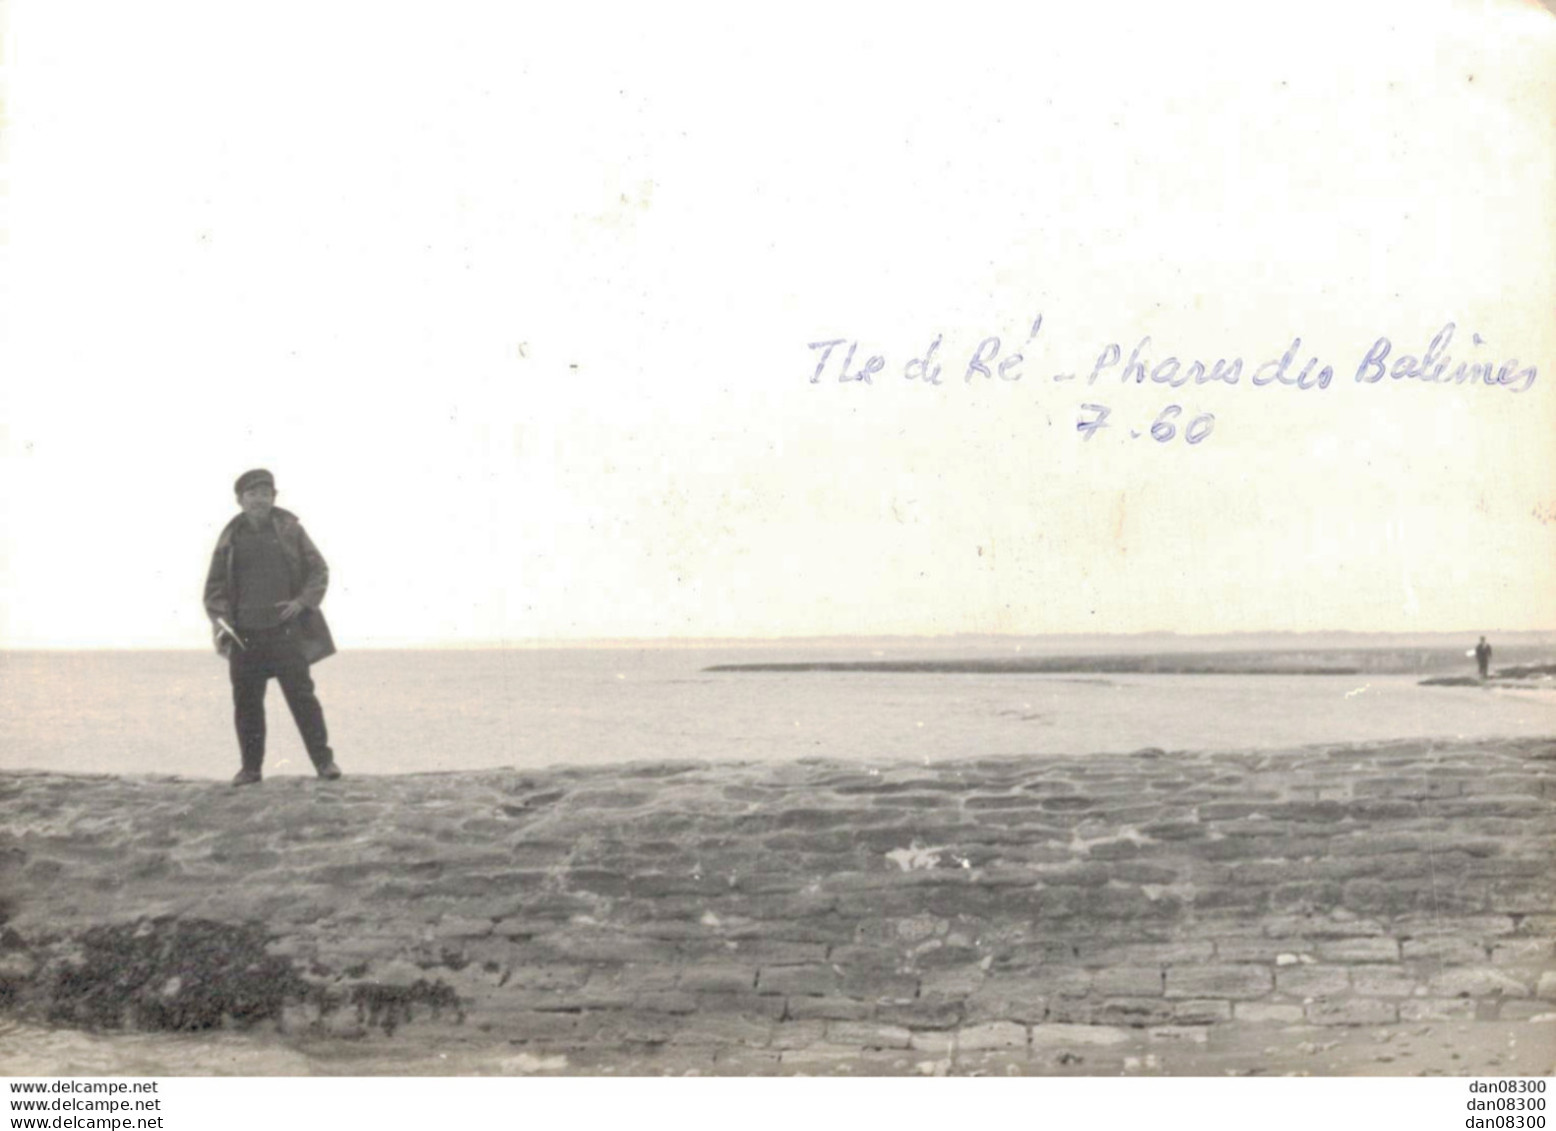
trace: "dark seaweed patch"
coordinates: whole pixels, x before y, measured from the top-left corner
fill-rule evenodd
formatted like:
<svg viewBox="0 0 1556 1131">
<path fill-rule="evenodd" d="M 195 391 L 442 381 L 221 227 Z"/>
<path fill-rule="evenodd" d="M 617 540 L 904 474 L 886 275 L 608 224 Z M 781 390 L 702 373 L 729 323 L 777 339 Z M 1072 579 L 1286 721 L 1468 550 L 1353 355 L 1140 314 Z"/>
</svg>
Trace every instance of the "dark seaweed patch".
<svg viewBox="0 0 1556 1131">
<path fill-rule="evenodd" d="M 204 920 L 165 918 L 89 929 L 75 939 L 80 953 L 52 972 L 47 992 L 49 1021 L 92 1028 L 119 1028 L 128 1025 L 144 1030 L 204 1030 L 232 1023 L 242 1026 L 279 1016 L 286 1000 L 306 997 L 311 991 L 289 960 L 266 953 L 268 935 L 259 925 L 237 925 Z"/>
<path fill-rule="evenodd" d="M 380 1027 L 386 1035 L 393 1035 L 398 1026 L 413 1019 L 415 1006 L 429 1007 L 436 1019 L 445 1010 L 454 1010 L 458 1021 L 463 1022 L 463 1014 L 454 990 L 441 980 L 435 982 L 419 979 L 409 986 L 366 984 L 353 987 L 350 999 L 357 1009 L 359 1022 L 368 1028 Z"/>
</svg>

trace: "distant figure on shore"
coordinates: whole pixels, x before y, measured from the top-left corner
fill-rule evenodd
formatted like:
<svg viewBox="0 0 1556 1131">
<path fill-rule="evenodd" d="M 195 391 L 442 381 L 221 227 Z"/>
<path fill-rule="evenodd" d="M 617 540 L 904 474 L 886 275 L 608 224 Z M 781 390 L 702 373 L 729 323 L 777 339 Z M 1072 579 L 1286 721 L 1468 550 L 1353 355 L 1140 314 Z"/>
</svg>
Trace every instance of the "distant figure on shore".
<svg viewBox="0 0 1556 1131">
<path fill-rule="evenodd" d="M 1481 679 L 1488 678 L 1489 664 L 1492 653 L 1492 647 L 1482 635 L 1474 649 L 1474 653 Z"/>
<path fill-rule="evenodd" d="M 324 716 L 309 670 L 312 663 L 335 653 L 334 644 L 320 608 L 329 577 L 326 563 L 294 514 L 275 506 L 276 492 L 273 476 L 264 468 L 243 472 L 234 485 L 241 512 L 220 532 L 203 593 L 205 608 L 211 618 L 217 651 L 228 658 L 241 763 L 234 787 L 261 782 L 266 736 L 264 698 L 270 677 L 277 679 L 319 777 L 333 781 L 342 777 L 329 746 Z"/>
</svg>

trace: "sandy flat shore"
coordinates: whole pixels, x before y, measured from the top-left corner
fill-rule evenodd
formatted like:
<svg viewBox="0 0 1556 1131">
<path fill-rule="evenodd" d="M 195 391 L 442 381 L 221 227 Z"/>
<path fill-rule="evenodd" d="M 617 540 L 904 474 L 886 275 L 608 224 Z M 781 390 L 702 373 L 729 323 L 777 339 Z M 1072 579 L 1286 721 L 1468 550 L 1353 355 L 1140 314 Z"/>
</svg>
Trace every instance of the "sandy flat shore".
<svg viewBox="0 0 1556 1131">
<path fill-rule="evenodd" d="M 286 777 L 247 790 L 172 778 L 10 773 L 0 776 L 0 993 L 11 1039 L 105 1071 L 145 1071 L 145 1040 L 213 1052 L 182 1061 L 190 1072 L 955 1073 L 1108 1074 L 1327 1073 L 1547 1073 L 1556 1060 L 1556 741 L 1519 739 L 1208 754 L 1144 750 L 1128 755 L 983 759 L 927 764 L 673 764 L 349 778 L 336 784 Z"/>
</svg>

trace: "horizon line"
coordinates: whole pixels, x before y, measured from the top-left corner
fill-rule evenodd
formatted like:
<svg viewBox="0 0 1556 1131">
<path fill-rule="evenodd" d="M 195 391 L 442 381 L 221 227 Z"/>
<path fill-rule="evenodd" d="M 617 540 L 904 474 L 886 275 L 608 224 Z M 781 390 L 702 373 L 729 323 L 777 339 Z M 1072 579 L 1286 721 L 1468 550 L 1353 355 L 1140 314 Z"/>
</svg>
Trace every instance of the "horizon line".
<svg viewBox="0 0 1556 1131">
<path fill-rule="evenodd" d="M 1556 637 L 1556 627 L 1527 629 L 1401 630 L 1315 629 L 1250 629 L 1219 632 L 1182 632 L 1178 631 L 1006 633 L 961 632 L 934 634 L 905 633 L 753 636 L 654 636 L 491 638 L 470 640 L 405 640 L 377 642 L 348 647 L 347 651 L 410 651 L 414 650 L 487 651 L 510 649 L 640 647 L 720 647 L 761 645 L 848 644 L 866 642 L 950 642 L 1052 640 L 1136 640 L 1153 638 L 1190 641 L 1224 640 L 1245 637 L 1395 637 L 1466 638 L 1480 635 L 1504 637 Z M 210 644 L 20 643 L 0 642 L 0 652 L 215 652 Z"/>
</svg>

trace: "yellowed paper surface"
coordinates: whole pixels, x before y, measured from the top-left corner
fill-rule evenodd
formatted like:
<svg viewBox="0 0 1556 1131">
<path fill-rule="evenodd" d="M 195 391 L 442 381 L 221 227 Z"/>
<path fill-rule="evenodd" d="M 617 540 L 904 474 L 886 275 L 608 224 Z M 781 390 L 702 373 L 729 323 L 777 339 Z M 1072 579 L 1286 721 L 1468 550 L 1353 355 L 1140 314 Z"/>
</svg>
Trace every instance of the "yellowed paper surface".
<svg viewBox="0 0 1556 1131">
<path fill-rule="evenodd" d="M 281 9 L 250 25 L 192 4 L 126 8 L 67 31 L 41 10 L 11 13 L 4 465 L 6 645 L 204 646 L 203 614 L 189 595 L 238 471 L 274 468 L 285 504 L 330 536 L 336 621 L 356 644 L 678 636 L 1312 630 L 1489 631 L 1556 627 L 1553 270 L 1553 18 L 1538 4 L 1362 4 L 1310 11 L 972 6 L 952 19 L 857 8 L 739 13 L 607 6 L 565 16 L 479 8 L 431 19 Z M 158 564 L 100 583 L 104 547 L 158 546 Z"/>
</svg>

